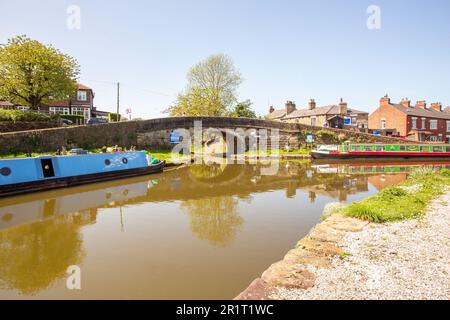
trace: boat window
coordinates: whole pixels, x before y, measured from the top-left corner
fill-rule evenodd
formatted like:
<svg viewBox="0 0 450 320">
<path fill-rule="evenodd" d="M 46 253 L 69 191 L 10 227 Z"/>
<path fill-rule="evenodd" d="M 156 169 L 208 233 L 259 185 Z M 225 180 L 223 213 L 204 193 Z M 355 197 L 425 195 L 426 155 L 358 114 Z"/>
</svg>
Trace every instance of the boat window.
<svg viewBox="0 0 450 320">
<path fill-rule="evenodd" d="M 52 159 L 41 159 L 41 164 L 43 172 L 44 177 L 46 178 L 50 177 L 54 177 L 55 175 L 53 166 Z"/>
<path fill-rule="evenodd" d="M 440 146 L 433 146 L 433 152 L 442 152 L 442 147 Z"/>
<path fill-rule="evenodd" d="M 356 151 L 357 150 L 357 146 L 353 145 L 351 145 L 350 148 L 351 151 Z"/>
<path fill-rule="evenodd" d="M 384 146 L 376 146 L 376 151 L 380 152 L 384 151 Z"/>
<path fill-rule="evenodd" d="M 111 163 L 112 162 L 108 159 L 105 160 L 105 165 L 109 166 Z"/>
<path fill-rule="evenodd" d="M 450 152 L 450 147 L 448 145 L 446 148 L 446 152 Z"/>
<path fill-rule="evenodd" d="M 372 151 L 372 146 L 365 146 L 365 151 Z"/>
<path fill-rule="evenodd" d="M 123 158 L 122 161 L 125 165 L 126 164 L 128 163 L 128 159 L 127 158 Z"/>
<path fill-rule="evenodd" d="M 11 173 L 11 169 L 7 167 L 4 167 L 0 169 L 0 171 L 1 175 L 5 176 L 9 176 Z"/>
<path fill-rule="evenodd" d="M 400 151 L 406 151 L 406 146 L 404 145 L 400 145 L 399 148 Z"/>
<path fill-rule="evenodd" d="M 421 146 L 421 151 L 424 152 L 429 152 L 429 147 L 427 146 Z"/>
</svg>

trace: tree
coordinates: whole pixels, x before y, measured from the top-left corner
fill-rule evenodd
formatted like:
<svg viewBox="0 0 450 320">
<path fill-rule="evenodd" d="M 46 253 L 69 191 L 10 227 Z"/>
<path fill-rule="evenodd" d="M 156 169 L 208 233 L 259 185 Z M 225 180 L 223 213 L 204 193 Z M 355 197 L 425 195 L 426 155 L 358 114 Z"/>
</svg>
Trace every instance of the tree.
<svg viewBox="0 0 450 320">
<path fill-rule="evenodd" d="M 4 47 L 0 47 L 0 99 L 7 100 L 17 104 L 29 105 L 33 109 L 37 109 L 42 103 L 46 103 L 49 100 L 62 100 L 69 99 L 76 91 L 76 80 L 79 74 L 79 65 L 75 59 L 50 46 L 47 46 L 35 40 L 30 39 L 24 36 L 18 36 L 8 40 L 8 42 Z"/>
<path fill-rule="evenodd" d="M 237 117 L 256 118 L 257 118 L 256 114 L 252 109 L 251 107 L 253 103 L 249 100 L 248 99 L 244 101 L 237 104 L 230 116 Z"/>
<path fill-rule="evenodd" d="M 185 91 L 179 94 L 175 103 L 166 110 L 171 116 L 224 116 L 229 114 L 232 106 L 236 101 L 236 91 L 242 81 L 240 72 L 235 67 L 232 61 L 228 56 L 221 54 L 211 56 L 192 67 L 187 76 L 188 83 Z"/>
</svg>

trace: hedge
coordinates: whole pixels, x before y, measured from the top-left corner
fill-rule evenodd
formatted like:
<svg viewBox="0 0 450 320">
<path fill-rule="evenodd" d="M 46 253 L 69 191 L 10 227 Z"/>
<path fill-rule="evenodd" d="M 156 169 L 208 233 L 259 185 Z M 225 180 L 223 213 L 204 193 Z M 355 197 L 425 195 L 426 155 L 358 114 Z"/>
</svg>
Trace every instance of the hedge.
<svg viewBox="0 0 450 320">
<path fill-rule="evenodd" d="M 62 119 L 66 119 L 71 121 L 75 124 L 84 124 L 84 116 L 80 115 L 64 114 L 60 114 L 60 116 Z"/>
<path fill-rule="evenodd" d="M 115 122 L 119 121 L 117 120 L 118 118 L 120 122 L 121 116 L 119 113 L 118 115 L 115 113 L 109 113 L 108 116 L 108 121 L 111 122 Z"/>
<path fill-rule="evenodd" d="M 0 121 L 6 121 L 19 122 L 23 121 L 32 122 L 49 122 L 54 120 L 54 117 L 44 114 L 33 111 L 15 110 L 4 110 L 0 109 Z"/>
</svg>

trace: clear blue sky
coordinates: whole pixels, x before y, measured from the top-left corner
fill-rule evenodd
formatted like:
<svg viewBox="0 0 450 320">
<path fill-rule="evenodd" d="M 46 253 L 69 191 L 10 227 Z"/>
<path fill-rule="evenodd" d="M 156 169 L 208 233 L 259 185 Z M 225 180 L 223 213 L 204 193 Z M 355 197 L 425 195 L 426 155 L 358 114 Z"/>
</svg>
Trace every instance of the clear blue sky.
<svg viewBox="0 0 450 320">
<path fill-rule="evenodd" d="M 244 81 L 239 91 L 240 99 L 251 99 L 258 114 L 266 114 L 269 102 L 279 109 L 286 100 L 294 100 L 298 107 L 306 106 L 309 98 L 315 98 L 318 105 L 337 103 L 341 96 L 348 101 L 350 107 L 371 111 L 378 105 L 379 98 L 387 93 L 396 101 L 406 96 L 414 100 L 440 101 L 445 105 L 450 105 L 450 1 L 389 0 L 269 1 L 248 0 L 132 1 L 70 0 L 12 1 L 0 0 L 0 43 L 5 43 L 9 37 L 22 34 L 54 46 L 78 59 L 82 69 L 81 82 L 93 87 L 96 93 L 95 103 L 98 108 L 110 111 L 115 110 L 115 88 L 113 84 L 96 81 L 122 82 L 122 109 L 129 106 L 133 108 L 133 115 L 149 118 L 164 116 L 161 112 L 174 100 L 177 93 L 185 87 L 185 76 L 191 65 L 213 53 L 224 53 L 230 56 L 242 73 Z M 70 30 L 66 27 L 67 7 L 74 4 L 81 8 L 81 30 Z M 373 4 L 381 8 L 381 30 L 370 30 L 366 27 L 367 7 Z"/>
</svg>

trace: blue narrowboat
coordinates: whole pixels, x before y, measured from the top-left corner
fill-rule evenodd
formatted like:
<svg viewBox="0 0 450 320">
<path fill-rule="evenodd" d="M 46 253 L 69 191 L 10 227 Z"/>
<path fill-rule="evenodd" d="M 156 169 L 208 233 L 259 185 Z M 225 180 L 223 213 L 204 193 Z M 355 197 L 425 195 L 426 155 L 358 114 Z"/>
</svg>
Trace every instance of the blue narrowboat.
<svg viewBox="0 0 450 320">
<path fill-rule="evenodd" d="M 15 195 L 29 192 L 40 191 L 64 187 L 111 180 L 155 173 L 163 171 L 164 161 L 157 161 L 146 154 L 145 151 L 133 151 L 129 152 L 122 152 L 60 156 L 43 156 L 28 158 L 0 159 L 0 197 Z"/>
</svg>

